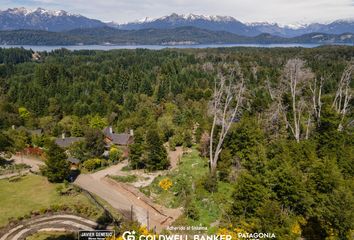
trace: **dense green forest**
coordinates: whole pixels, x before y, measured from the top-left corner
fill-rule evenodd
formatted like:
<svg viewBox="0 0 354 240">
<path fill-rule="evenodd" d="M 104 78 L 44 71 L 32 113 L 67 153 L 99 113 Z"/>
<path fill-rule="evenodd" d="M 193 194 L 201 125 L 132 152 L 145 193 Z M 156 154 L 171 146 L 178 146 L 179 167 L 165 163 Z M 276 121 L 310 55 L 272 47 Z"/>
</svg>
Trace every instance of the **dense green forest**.
<svg viewBox="0 0 354 240">
<path fill-rule="evenodd" d="M 22 49 L 0 50 L 0 149 L 15 151 L 29 145 L 46 146 L 46 139 L 31 139 L 27 133 L 14 131 L 11 126 L 24 126 L 28 129 L 43 129 L 46 137 L 58 137 L 64 132 L 69 136 L 80 137 L 90 135 L 87 130 L 101 129 L 111 124 L 117 131 L 124 132 L 134 129 L 135 140 L 130 149 L 130 160 L 132 167 L 152 170 L 168 168 L 162 142 L 169 142 L 170 146 L 197 147 L 207 164 L 209 157 L 210 134 L 214 125 L 213 135 L 216 145 L 223 132 L 222 124 L 213 124 L 213 114 L 211 105 L 215 104 L 217 86 L 221 79 L 225 79 L 225 85 L 233 89 L 232 83 L 236 82 L 238 94 L 242 91 L 242 101 L 233 102 L 236 96 L 230 98 L 230 105 L 239 104 L 237 113 L 232 115 L 230 129 L 226 135 L 218 156 L 216 174 L 206 175 L 204 186 L 209 192 L 218 192 L 217 182 L 231 183 L 233 187 L 232 202 L 220 221 L 221 226 L 238 226 L 253 232 L 275 232 L 279 239 L 294 239 L 297 233 L 308 239 L 350 239 L 354 230 L 354 186 L 353 101 L 350 96 L 353 92 L 354 58 L 354 47 L 335 46 L 309 49 L 297 48 L 237 48 L 168 50 L 154 51 L 139 49 L 135 50 L 97 51 L 69 51 L 64 49 L 39 53 L 40 57 L 32 58 L 33 52 Z M 221 105 L 225 104 L 228 98 L 221 98 Z M 98 135 L 91 132 L 92 139 Z M 150 161 L 155 158 L 158 164 Z"/>
<path fill-rule="evenodd" d="M 52 32 L 37 30 L 24 30 L 0 31 L 0 43 L 11 45 L 69 45 L 86 44 L 84 45 L 101 44 L 136 45 L 136 44 L 149 45 L 164 45 L 187 44 L 287 44 L 291 43 L 334 44 L 354 44 L 354 36 L 346 33 L 340 34 L 312 33 L 294 37 L 288 38 L 267 34 L 263 34 L 253 37 L 242 36 L 223 31 L 214 31 L 192 27 L 182 27 L 171 29 L 152 29 L 130 30 L 123 30 L 106 27 L 100 28 L 76 29 L 65 32 Z"/>
</svg>

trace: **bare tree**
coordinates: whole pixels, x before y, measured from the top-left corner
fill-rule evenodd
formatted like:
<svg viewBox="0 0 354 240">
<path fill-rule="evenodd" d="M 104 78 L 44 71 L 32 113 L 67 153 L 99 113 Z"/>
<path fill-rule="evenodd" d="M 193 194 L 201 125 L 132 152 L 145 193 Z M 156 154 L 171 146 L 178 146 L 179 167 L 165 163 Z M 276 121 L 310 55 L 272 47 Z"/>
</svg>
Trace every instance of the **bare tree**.
<svg viewBox="0 0 354 240">
<path fill-rule="evenodd" d="M 339 125 L 338 128 L 339 131 L 342 131 L 343 127 L 343 122 L 346 115 L 349 109 L 349 103 L 352 97 L 352 90 L 350 87 L 350 83 L 352 78 L 352 74 L 354 69 L 354 64 L 352 61 L 346 68 L 343 73 L 338 85 L 337 91 L 333 102 L 332 107 L 337 113 L 341 115 L 341 120 Z"/>
<path fill-rule="evenodd" d="M 210 140 L 209 133 L 207 132 L 203 132 L 202 136 L 201 137 L 199 146 L 201 154 L 201 156 L 206 157 L 208 156 Z"/>
<path fill-rule="evenodd" d="M 276 99 L 275 98 L 271 85 L 270 81 L 268 76 L 267 75 L 266 82 L 265 81 L 267 89 L 272 101 Z"/>
<path fill-rule="evenodd" d="M 306 125 L 306 129 L 305 140 L 309 139 L 310 130 L 312 123 L 312 118 L 316 122 L 318 127 L 320 125 L 320 121 L 322 106 L 321 98 L 323 85 L 324 79 L 325 78 L 321 77 L 319 83 L 318 82 L 317 78 L 314 78 L 314 81 L 309 81 L 308 84 L 312 95 L 311 100 L 312 98 L 312 107 L 308 109 L 308 119 Z"/>
<path fill-rule="evenodd" d="M 322 106 L 321 98 L 324 79 L 325 78 L 321 77 L 319 84 L 317 78 L 315 78 L 313 84 L 310 81 L 309 83 L 309 87 L 311 91 L 312 95 L 312 108 L 314 117 L 318 125 L 320 124 L 320 121 Z"/>
<path fill-rule="evenodd" d="M 309 69 L 305 67 L 305 63 L 302 59 L 294 58 L 296 59 L 291 59 L 286 63 L 283 74 L 283 81 L 285 88 L 289 91 L 291 99 L 291 112 L 290 110 L 291 119 L 289 120 L 287 115 L 287 111 L 284 111 L 284 118 L 287 125 L 290 129 L 296 141 L 299 142 L 301 135 L 301 124 L 304 117 L 304 112 L 308 112 L 308 102 L 306 98 L 303 93 L 306 86 L 306 82 L 310 81 L 313 77 L 313 73 Z M 307 119 L 307 136 L 310 123 L 311 119 Z"/>
<path fill-rule="evenodd" d="M 232 67 L 230 76 L 226 77 L 225 75 L 220 72 L 217 77 L 215 81 L 214 93 L 211 105 L 211 110 L 213 117 L 213 121 L 210 136 L 209 152 L 210 162 L 210 170 L 212 175 L 216 175 L 217 164 L 224 140 L 229 131 L 232 124 L 235 120 L 244 102 L 245 86 L 245 82 L 239 63 L 235 62 L 235 66 Z M 216 126 L 220 125 L 221 128 L 218 136 L 215 136 Z M 214 149 L 214 142 L 216 146 Z"/>
<path fill-rule="evenodd" d="M 254 80 L 257 81 L 258 79 L 258 75 L 257 77 L 258 71 L 258 67 L 257 63 L 252 63 L 251 70 L 252 75 Z"/>
</svg>

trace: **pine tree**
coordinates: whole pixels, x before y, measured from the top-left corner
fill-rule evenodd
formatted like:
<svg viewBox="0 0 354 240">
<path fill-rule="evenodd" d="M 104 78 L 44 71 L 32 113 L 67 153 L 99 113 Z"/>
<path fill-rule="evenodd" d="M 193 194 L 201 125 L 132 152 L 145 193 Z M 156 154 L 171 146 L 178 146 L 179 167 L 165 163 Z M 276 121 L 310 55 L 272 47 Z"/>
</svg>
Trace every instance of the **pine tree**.
<svg viewBox="0 0 354 240">
<path fill-rule="evenodd" d="M 101 131 L 96 129 L 91 129 L 87 131 L 85 135 L 86 140 L 85 143 L 85 147 L 87 154 L 89 158 L 100 157 L 103 153 L 105 149 L 104 138 L 104 137 Z"/>
<path fill-rule="evenodd" d="M 171 165 L 167 156 L 167 152 L 159 135 L 157 131 L 157 130 L 152 129 L 147 132 L 146 139 L 146 165 L 149 170 L 161 170 L 166 169 Z"/>
<path fill-rule="evenodd" d="M 66 161 L 67 157 L 64 151 L 57 145 L 53 142 L 51 142 L 49 148 L 47 152 L 47 159 L 45 162 L 46 165 L 43 170 L 43 174 L 47 177 L 50 182 L 63 182 L 70 172 L 70 164 L 67 160 Z"/>
<path fill-rule="evenodd" d="M 11 140 L 5 135 L 0 132 L 0 152 L 3 151 L 9 150 L 8 149 L 12 144 L 11 145 Z"/>
</svg>

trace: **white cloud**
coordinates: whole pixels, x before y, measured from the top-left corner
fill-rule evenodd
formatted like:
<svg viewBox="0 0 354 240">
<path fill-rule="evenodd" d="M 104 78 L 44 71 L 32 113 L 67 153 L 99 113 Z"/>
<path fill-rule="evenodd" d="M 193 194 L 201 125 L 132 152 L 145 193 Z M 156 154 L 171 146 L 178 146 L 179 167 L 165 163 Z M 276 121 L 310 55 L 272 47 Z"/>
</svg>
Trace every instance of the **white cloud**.
<svg viewBox="0 0 354 240">
<path fill-rule="evenodd" d="M 167 15 L 173 12 L 180 13 L 190 13 L 214 15 L 227 15 L 232 16 L 239 20 L 248 22 L 261 21 L 266 21 L 277 22 L 285 24 L 294 23 L 305 23 L 318 21 L 322 22 L 345 18 L 354 18 L 354 0 L 252 0 L 151 0 L 67 0 L 20 0 L 14 1 L 4 0 L 0 0 L 0 4 L 1 8 L 8 7 L 16 7 L 23 6 L 35 8 L 40 6 L 45 8 L 56 9 L 60 8 L 68 11 L 107 21 L 113 20 L 119 22 L 123 22 L 130 21 L 147 17 L 159 17 L 163 15 Z"/>
</svg>

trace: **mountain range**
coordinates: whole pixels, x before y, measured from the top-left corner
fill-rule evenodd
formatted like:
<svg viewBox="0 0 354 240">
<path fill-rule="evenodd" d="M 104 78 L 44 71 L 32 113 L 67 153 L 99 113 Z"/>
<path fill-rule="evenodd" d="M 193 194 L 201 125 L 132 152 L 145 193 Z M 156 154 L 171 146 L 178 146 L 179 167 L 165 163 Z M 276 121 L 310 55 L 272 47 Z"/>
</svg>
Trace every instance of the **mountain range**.
<svg viewBox="0 0 354 240">
<path fill-rule="evenodd" d="M 56 11 L 46 10 L 42 8 L 39 8 L 35 10 L 31 10 L 24 8 L 14 8 L 3 11 L 0 11 L 0 30 L 16 30 L 21 29 L 42 30 L 59 32 L 79 28 L 93 28 L 106 26 L 106 24 L 98 20 L 90 19 L 80 15 L 72 14 L 62 10 Z"/>
<path fill-rule="evenodd" d="M 321 23 L 314 23 L 306 25 L 288 26 L 281 26 L 276 23 L 269 23 L 265 22 L 259 23 L 243 23 L 232 17 L 218 16 L 208 16 L 191 14 L 187 15 L 180 15 L 173 13 L 171 15 L 155 19 L 149 19 L 147 18 L 140 21 L 122 24 L 118 24 L 113 22 L 108 23 L 109 26 L 125 30 L 135 30 L 151 28 L 162 29 L 169 29 L 179 27 L 190 26 L 215 31 L 225 31 L 244 36 L 255 36 L 264 33 L 285 37 L 292 37 L 315 32 L 331 34 L 354 33 L 354 19 L 338 20 L 327 24 Z"/>
<path fill-rule="evenodd" d="M 354 43 L 354 19 L 340 20 L 329 23 L 317 23 L 295 26 L 281 26 L 276 23 L 244 23 L 232 17 L 224 16 L 208 16 L 192 14 L 182 15 L 174 13 L 168 16 L 154 19 L 148 19 L 122 24 L 112 22 L 106 23 L 80 15 L 72 14 L 62 10 L 58 11 L 48 10 L 41 8 L 31 10 L 24 8 L 15 8 L 0 11 L 0 44 L 36 44 L 45 43 L 50 45 L 59 44 L 163 44 L 189 43 L 191 44 L 214 43 L 338 43 Z"/>
</svg>

